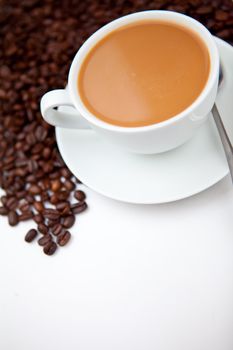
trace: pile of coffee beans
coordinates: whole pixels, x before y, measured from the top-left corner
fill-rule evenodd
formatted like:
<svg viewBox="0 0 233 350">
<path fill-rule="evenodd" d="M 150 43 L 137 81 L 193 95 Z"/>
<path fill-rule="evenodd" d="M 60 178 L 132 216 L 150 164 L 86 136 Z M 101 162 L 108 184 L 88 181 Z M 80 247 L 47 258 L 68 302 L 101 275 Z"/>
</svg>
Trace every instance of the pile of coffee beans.
<svg viewBox="0 0 233 350">
<path fill-rule="evenodd" d="M 79 188 L 79 182 L 66 167 L 60 155 L 56 145 L 54 129 L 42 120 L 39 109 L 39 103 L 42 95 L 48 90 L 65 87 L 69 67 L 74 55 L 82 43 L 96 30 L 113 19 L 137 11 L 159 9 L 175 11 L 187 14 L 197 19 L 209 28 L 212 33 L 233 44 L 233 2 L 229 0 L 117 0 L 82 1 L 78 0 L 42 0 L 2 0 L 0 6 L 0 40 L 1 44 L 0 57 L 0 187 L 6 192 L 1 198 L 0 215 L 8 216 L 9 225 L 14 226 L 24 220 L 33 220 L 37 226 L 26 233 L 25 242 L 31 242 L 36 239 L 46 255 L 52 255 L 56 250 L 58 246 L 64 246 L 69 242 L 71 235 L 69 229 L 75 224 L 75 216 L 86 210 L 85 194 Z"/>
</svg>

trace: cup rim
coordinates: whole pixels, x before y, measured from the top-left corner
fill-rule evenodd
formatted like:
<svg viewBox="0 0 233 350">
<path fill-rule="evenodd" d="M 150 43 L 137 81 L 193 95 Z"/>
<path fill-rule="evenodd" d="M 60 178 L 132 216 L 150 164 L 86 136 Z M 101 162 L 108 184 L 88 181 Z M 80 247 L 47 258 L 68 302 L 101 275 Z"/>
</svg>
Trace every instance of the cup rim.
<svg viewBox="0 0 233 350">
<path fill-rule="evenodd" d="M 149 131 L 161 128 L 175 123 L 184 118 L 199 106 L 206 98 L 214 86 L 219 72 L 219 55 L 217 47 L 213 37 L 206 27 L 196 20 L 186 15 L 172 11 L 160 10 L 150 10 L 138 12 L 121 17 L 110 22 L 99 29 L 90 36 L 79 49 L 73 60 L 69 71 L 68 80 L 68 88 L 71 99 L 74 105 L 84 118 L 92 124 L 103 129 L 114 131 L 129 133 L 136 133 L 144 131 Z M 144 126 L 134 127 L 128 127 L 120 126 L 108 123 L 94 116 L 88 109 L 83 102 L 79 94 L 77 81 L 80 69 L 86 56 L 96 43 L 107 35 L 112 31 L 118 28 L 123 27 L 128 24 L 136 22 L 141 20 L 153 20 L 170 21 L 187 27 L 197 34 L 202 41 L 207 47 L 210 59 L 210 68 L 209 75 L 204 88 L 194 102 L 183 111 L 164 121 L 157 123 Z"/>
</svg>

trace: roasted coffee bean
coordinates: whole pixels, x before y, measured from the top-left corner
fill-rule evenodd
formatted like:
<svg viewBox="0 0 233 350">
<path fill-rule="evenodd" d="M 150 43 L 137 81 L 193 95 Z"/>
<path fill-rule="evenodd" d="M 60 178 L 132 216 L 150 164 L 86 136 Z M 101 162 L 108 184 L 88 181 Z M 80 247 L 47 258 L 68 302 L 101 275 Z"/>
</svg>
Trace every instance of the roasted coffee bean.
<svg viewBox="0 0 233 350">
<path fill-rule="evenodd" d="M 57 194 L 56 196 L 55 194 L 51 196 L 50 199 L 51 204 L 55 205 L 56 204 L 59 202 L 59 197 L 58 199 Z"/>
<path fill-rule="evenodd" d="M 34 215 L 33 219 L 36 223 L 40 224 L 38 223 L 43 223 L 44 220 L 41 214 L 36 214 L 37 215 Z"/>
<path fill-rule="evenodd" d="M 49 209 L 51 208 L 43 210 L 42 214 L 45 218 L 53 220 L 57 220 L 60 216 L 60 213 L 55 209 Z"/>
<path fill-rule="evenodd" d="M 54 235 L 56 236 L 60 234 L 62 232 L 63 228 L 61 224 L 59 223 L 55 224 L 54 226 L 52 226 L 51 230 Z"/>
<path fill-rule="evenodd" d="M 10 226 L 16 226 L 18 224 L 19 220 L 18 214 L 15 211 L 11 210 L 10 212 L 9 210 L 8 217 L 8 222 Z"/>
<path fill-rule="evenodd" d="M 41 193 L 41 188 L 38 186 L 34 184 L 35 185 L 31 185 L 28 190 L 30 194 L 31 193 L 32 195 L 36 195 Z"/>
<path fill-rule="evenodd" d="M 68 199 L 70 195 L 70 192 L 68 191 L 60 191 L 62 192 L 58 192 L 56 195 L 56 196 L 59 202 L 60 201 L 64 201 Z"/>
<path fill-rule="evenodd" d="M 26 197 L 27 192 L 24 190 L 16 192 L 16 195 L 17 199 L 22 199 Z"/>
<path fill-rule="evenodd" d="M 3 206 L 7 206 L 7 197 L 5 196 L 1 196 L 1 201 L 3 205 Z"/>
<path fill-rule="evenodd" d="M 62 185 L 60 181 L 60 180 L 57 179 L 57 180 L 52 181 L 51 185 L 51 189 L 54 193 L 55 192 L 59 191 Z"/>
<path fill-rule="evenodd" d="M 66 180 L 64 183 L 64 187 L 69 191 L 73 191 L 75 188 L 75 184 L 70 180 Z"/>
<path fill-rule="evenodd" d="M 40 125 L 36 128 L 35 135 L 36 139 L 39 141 L 44 141 L 46 138 L 48 133 L 46 129 L 45 129 L 41 126 Z"/>
<path fill-rule="evenodd" d="M 20 211 L 23 212 L 31 210 L 30 209 L 30 204 L 29 206 L 28 202 L 22 202 L 19 206 Z"/>
<path fill-rule="evenodd" d="M 33 213 L 30 211 L 26 211 L 24 212 L 20 215 L 19 216 L 19 221 L 25 221 L 33 218 Z"/>
<path fill-rule="evenodd" d="M 59 219 L 53 220 L 49 219 L 48 221 L 47 219 L 47 225 L 50 229 L 51 228 L 58 223 L 59 223 Z"/>
<path fill-rule="evenodd" d="M 65 246 L 69 241 L 71 237 L 71 235 L 69 231 L 65 231 L 64 233 L 60 233 L 57 238 L 57 242 L 59 246 Z"/>
<path fill-rule="evenodd" d="M 63 218 L 61 222 L 62 222 L 62 226 L 66 228 L 71 228 L 74 224 L 75 220 L 75 216 L 73 215 L 69 215 L 71 216 L 68 216 L 64 218 Z"/>
<path fill-rule="evenodd" d="M 60 212 L 61 212 L 65 209 L 68 208 L 70 211 L 70 203 L 67 201 L 63 202 L 61 202 L 56 205 L 56 209 Z"/>
<path fill-rule="evenodd" d="M 63 168 L 59 171 L 61 171 L 61 176 L 62 176 L 66 179 L 70 179 L 72 177 L 72 173 L 68 170 L 70 169 L 64 168 Z"/>
<path fill-rule="evenodd" d="M 5 207 L 3 206 L 1 207 L 0 208 L 0 215 L 4 216 L 7 215 L 8 215 L 9 210 Z"/>
<path fill-rule="evenodd" d="M 71 207 L 73 214 L 78 214 L 86 210 L 87 209 L 87 205 L 86 202 L 78 202 L 80 203 L 73 204 Z"/>
<path fill-rule="evenodd" d="M 85 193 L 84 192 L 80 190 L 76 190 L 74 193 L 74 197 L 79 201 L 84 201 L 86 197 Z"/>
<path fill-rule="evenodd" d="M 51 241 L 49 242 L 44 246 L 43 250 L 46 255 L 53 255 L 57 249 L 57 246 L 55 242 Z"/>
<path fill-rule="evenodd" d="M 37 201 L 33 203 L 33 205 L 37 212 L 42 212 L 44 210 L 44 206 L 42 202 L 41 201 Z"/>
<path fill-rule="evenodd" d="M 6 203 L 6 207 L 10 209 L 11 210 L 15 210 L 18 206 L 18 201 L 15 197 L 11 197 L 7 199 Z"/>
<path fill-rule="evenodd" d="M 26 200 L 29 204 L 33 204 L 34 202 L 34 197 L 32 195 L 28 194 L 28 196 L 27 194 L 25 198 Z"/>
<path fill-rule="evenodd" d="M 47 234 L 45 235 L 38 240 L 38 244 L 41 246 L 45 246 L 47 243 L 52 241 L 52 236 L 49 234 Z"/>
<path fill-rule="evenodd" d="M 33 241 L 36 237 L 37 235 L 37 231 L 34 229 L 30 229 L 25 236 L 25 241 L 29 243 Z"/>
<path fill-rule="evenodd" d="M 47 234 L 49 230 L 47 226 L 45 224 L 41 223 L 39 223 L 38 226 L 38 231 L 42 233 L 43 235 Z"/>
</svg>

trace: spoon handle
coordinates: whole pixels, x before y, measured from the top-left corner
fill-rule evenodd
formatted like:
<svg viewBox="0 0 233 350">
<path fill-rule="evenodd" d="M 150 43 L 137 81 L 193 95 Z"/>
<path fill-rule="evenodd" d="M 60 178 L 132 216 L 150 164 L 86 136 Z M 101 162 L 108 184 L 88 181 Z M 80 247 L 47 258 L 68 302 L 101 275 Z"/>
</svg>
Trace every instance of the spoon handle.
<svg viewBox="0 0 233 350">
<path fill-rule="evenodd" d="M 224 149 L 228 164 L 232 181 L 233 184 L 233 148 L 224 126 L 220 115 L 217 108 L 216 104 L 213 105 L 212 111 L 213 117 L 219 133 L 222 143 Z"/>
</svg>

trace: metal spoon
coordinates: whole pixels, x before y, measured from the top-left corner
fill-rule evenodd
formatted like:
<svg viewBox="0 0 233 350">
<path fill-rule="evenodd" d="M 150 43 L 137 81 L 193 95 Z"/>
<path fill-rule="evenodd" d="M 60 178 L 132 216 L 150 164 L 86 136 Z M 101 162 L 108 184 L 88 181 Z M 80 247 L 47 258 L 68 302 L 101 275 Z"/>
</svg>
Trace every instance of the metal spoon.
<svg viewBox="0 0 233 350">
<path fill-rule="evenodd" d="M 220 115 L 217 108 L 216 104 L 215 103 L 212 109 L 212 113 L 218 132 L 220 136 L 221 140 L 224 150 L 230 172 L 231 178 L 233 184 L 233 147 L 231 143 L 227 133 Z M 221 68 L 220 66 L 219 83 L 219 88 L 223 80 L 223 73 Z"/>
</svg>

